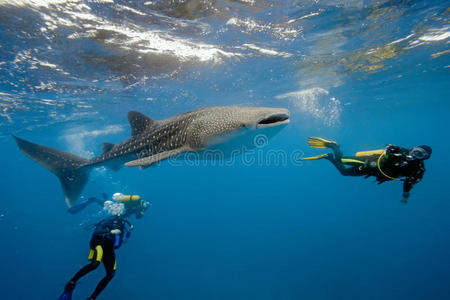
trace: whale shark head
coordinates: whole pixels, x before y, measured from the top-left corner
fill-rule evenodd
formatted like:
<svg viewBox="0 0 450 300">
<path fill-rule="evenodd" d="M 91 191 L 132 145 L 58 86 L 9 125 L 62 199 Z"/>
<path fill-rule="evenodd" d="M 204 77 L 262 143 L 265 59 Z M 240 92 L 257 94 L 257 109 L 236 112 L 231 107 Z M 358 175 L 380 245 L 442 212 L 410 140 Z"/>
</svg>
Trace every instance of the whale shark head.
<svg viewBox="0 0 450 300">
<path fill-rule="evenodd" d="M 290 122 L 289 118 L 290 114 L 288 110 L 283 108 L 251 107 L 232 107 L 212 107 L 201 110 L 199 114 L 193 121 L 189 129 L 191 138 L 189 142 L 192 148 L 196 149 L 213 148 L 218 145 L 230 142 L 239 138 L 239 144 L 247 144 L 248 147 L 252 147 L 251 143 L 243 143 L 244 140 L 250 141 L 252 136 L 259 134 L 263 134 L 270 138 Z"/>
</svg>

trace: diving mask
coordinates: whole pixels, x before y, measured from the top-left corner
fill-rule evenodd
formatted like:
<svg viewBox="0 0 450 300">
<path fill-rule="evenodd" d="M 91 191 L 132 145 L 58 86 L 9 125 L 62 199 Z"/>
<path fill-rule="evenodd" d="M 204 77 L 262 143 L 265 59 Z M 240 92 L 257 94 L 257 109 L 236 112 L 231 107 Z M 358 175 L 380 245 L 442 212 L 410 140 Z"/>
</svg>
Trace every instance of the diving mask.
<svg viewBox="0 0 450 300">
<path fill-rule="evenodd" d="M 151 203 L 150 201 L 143 201 L 142 205 L 143 209 L 148 209 L 150 207 Z"/>
<path fill-rule="evenodd" d="M 409 155 L 414 159 L 419 160 L 425 160 L 429 158 L 430 157 L 430 153 L 426 151 L 426 150 L 421 147 L 415 147 L 410 151 Z"/>
</svg>

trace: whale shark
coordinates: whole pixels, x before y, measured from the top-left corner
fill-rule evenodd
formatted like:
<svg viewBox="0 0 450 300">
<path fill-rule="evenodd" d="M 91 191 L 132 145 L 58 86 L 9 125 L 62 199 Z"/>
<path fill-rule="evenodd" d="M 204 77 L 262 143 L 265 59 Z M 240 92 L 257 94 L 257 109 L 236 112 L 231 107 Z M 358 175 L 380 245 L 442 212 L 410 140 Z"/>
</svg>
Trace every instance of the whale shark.
<svg viewBox="0 0 450 300">
<path fill-rule="evenodd" d="M 163 120 L 154 120 L 140 112 L 132 111 L 128 112 L 128 118 L 131 128 L 131 137 L 119 144 L 103 143 L 102 154 L 91 159 L 87 159 L 67 152 L 30 142 L 13 135 L 20 150 L 32 159 L 52 172 L 59 178 L 65 196 L 65 200 L 69 208 L 76 202 L 88 180 L 89 172 L 96 167 L 104 166 L 116 171 L 124 165 L 130 167 L 136 166 L 144 169 L 158 162 L 184 153 L 205 151 L 207 149 L 225 149 L 232 150 L 246 143 L 251 147 L 251 143 L 247 143 L 256 135 L 264 133 L 267 138 L 271 137 L 289 123 L 289 110 L 282 108 L 223 106 L 221 107 L 207 107 L 179 114 Z"/>
</svg>

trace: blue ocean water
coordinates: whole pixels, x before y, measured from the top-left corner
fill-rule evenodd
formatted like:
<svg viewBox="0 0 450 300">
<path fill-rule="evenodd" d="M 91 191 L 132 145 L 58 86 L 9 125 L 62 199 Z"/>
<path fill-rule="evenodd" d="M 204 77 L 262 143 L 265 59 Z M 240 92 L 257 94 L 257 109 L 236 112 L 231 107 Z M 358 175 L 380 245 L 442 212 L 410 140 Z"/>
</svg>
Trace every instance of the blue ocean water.
<svg viewBox="0 0 450 300">
<path fill-rule="evenodd" d="M 2 299 L 56 299 L 71 276 L 86 263 L 91 233 L 86 228 L 106 215 L 95 205 L 75 215 L 68 213 L 60 183 L 54 175 L 21 153 L 10 134 L 89 158 L 100 154 L 102 142 L 120 142 L 131 136 L 126 116 L 128 110 L 136 110 L 158 120 L 196 108 L 223 105 L 267 106 L 289 108 L 292 122 L 272 139 L 227 163 L 214 161 L 163 162 L 149 169 L 123 168 L 117 172 L 102 168 L 94 170 L 80 200 L 106 193 L 138 194 L 153 203 L 141 220 L 130 219 L 136 228 L 128 242 L 117 251 L 118 267 L 115 277 L 98 299 L 450 299 L 450 228 L 449 163 L 443 156 L 450 145 L 448 131 L 450 7 L 448 1 L 365 1 L 361 0 L 293 1 L 224 1 L 13 0 L 0 2 L 0 137 L 2 144 L 0 226 L 2 230 L 0 290 Z M 338 140 L 345 154 L 381 148 L 390 143 L 406 147 L 427 144 L 433 147 L 433 155 L 426 163 L 426 175 L 413 190 L 408 205 L 400 203 L 402 190 L 400 182 L 374 183 L 372 179 L 342 177 L 328 161 L 298 162 L 299 157 L 324 153 L 305 144 L 310 135 Z M 78 282 L 73 299 L 86 299 L 105 272 L 101 267 Z"/>
</svg>

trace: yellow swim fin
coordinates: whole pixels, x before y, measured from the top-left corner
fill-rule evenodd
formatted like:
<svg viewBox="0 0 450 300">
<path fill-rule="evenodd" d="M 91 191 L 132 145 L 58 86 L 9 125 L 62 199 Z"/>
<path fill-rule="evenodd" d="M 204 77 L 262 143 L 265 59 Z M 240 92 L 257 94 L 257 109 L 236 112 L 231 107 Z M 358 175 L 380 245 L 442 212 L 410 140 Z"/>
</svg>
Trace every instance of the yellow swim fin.
<svg viewBox="0 0 450 300">
<path fill-rule="evenodd" d="M 299 160 L 318 160 L 328 157 L 329 154 L 328 153 L 327 154 L 317 155 L 319 156 L 308 157 L 302 158 Z"/>
<path fill-rule="evenodd" d="M 328 148 L 332 148 L 338 146 L 338 144 L 334 141 L 330 141 L 322 138 L 316 137 L 310 137 L 307 142 L 311 147 L 323 149 Z"/>
</svg>

